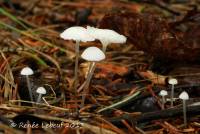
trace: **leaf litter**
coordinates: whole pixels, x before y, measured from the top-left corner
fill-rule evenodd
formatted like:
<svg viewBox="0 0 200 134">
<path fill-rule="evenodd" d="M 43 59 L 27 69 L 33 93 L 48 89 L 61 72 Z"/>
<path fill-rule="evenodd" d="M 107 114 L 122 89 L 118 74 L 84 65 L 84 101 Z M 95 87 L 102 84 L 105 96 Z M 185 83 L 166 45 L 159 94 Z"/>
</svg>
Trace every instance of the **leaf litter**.
<svg viewBox="0 0 200 134">
<path fill-rule="evenodd" d="M 0 92 L 0 130 L 4 133 L 62 133 L 88 133 L 104 134 L 147 133 L 169 133 L 173 134 L 186 133 L 199 133 L 199 100 L 199 57 L 200 53 L 199 48 L 199 2 L 183 1 L 164 1 L 160 0 L 154 1 L 134 1 L 106 0 L 96 1 L 90 0 L 78 1 L 60 1 L 52 0 L 44 1 L 6 0 L 0 2 L 0 44 L 1 61 L 0 70 L 0 83 L 1 87 Z M 73 92 L 73 80 L 75 55 L 73 42 L 63 40 L 58 36 L 65 28 L 76 25 L 85 26 L 89 25 L 101 28 L 112 29 L 126 36 L 128 40 L 126 44 L 116 44 L 108 47 L 106 54 L 106 60 L 97 64 L 95 72 L 89 88 L 90 92 L 86 97 L 86 103 L 84 107 L 80 108 L 82 92 L 80 89 L 76 97 Z M 31 87 L 33 93 L 37 97 L 36 91 L 37 87 L 43 86 L 47 91 L 46 96 L 42 97 L 42 103 L 31 102 L 27 90 L 26 81 L 20 74 L 20 70 L 27 66 L 31 67 L 34 71 L 34 75 L 30 77 Z M 175 106 L 171 108 L 168 95 L 164 110 L 161 110 L 161 99 L 159 95 L 159 91 L 164 89 L 170 92 L 171 88 L 167 80 L 172 77 L 177 79 L 179 83 L 175 88 Z M 183 91 L 187 91 L 190 96 L 187 107 L 188 121 L 187 127 L 183 126 L 182 111 L 181 101 L 177 97 Z M 80 59 L 78 86 L 81 89 L 87 75 L 89 64 Z M 101 47 L 100 42 L 96 42 L 82 43 L 80 47 L 81 53 L 87 46 L 96 46 Z M 80 109 L 78 113 L 74 112 L 76 108 Z"/>
</svg>

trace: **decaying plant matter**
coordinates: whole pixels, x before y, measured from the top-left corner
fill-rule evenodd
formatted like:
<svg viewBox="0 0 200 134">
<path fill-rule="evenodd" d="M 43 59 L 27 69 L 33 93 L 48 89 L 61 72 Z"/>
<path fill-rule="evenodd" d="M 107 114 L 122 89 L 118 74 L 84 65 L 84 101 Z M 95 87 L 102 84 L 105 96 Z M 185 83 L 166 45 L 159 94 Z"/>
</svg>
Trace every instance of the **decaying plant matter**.
<svg viewBox="0 0 200 134">
<path fill-rule="evenodd" d="M 199 62 L 200 49 L 200 43 L 198 37 L 200 29 L 198 25 L 188 28 L 187 32 L 183 32 L 179 31 L 173 27 L 172 28 L 173 23 L 167 22 L 169 21 L 158 16 L 146 13 L 147 14 L 129 13 L 122 13 L 120 14 L 109 14 L 104 17 L 100 22 L 99 27 L 104 28 L 110 28 L 119 32 L 124 35 L 128 37 L 129 41 L 133 44 L 139 49 L 144 51 L 153 56 L 162 60 L 170 61 L 170 60 L 174 61 L 183 62 Z M 175 26 L 178 27 L 178 25 Z M 192 40 L 191 38 L 192 35 Z"/>
<path fill-rule="evenodd" d="M 63 134 L 67 133 L 74 134 L 106 134 L 169 133 L 173 134 L 190 133 L 199 133 L 200 92 L 200 69 L 199 61 L 200 51 L 199 47 L 200 43 L 200 30 L 199 23 L 200 5 L 199 1 L 161 0 L 74 0 L 2 0 L 0 3 L 0 133 L 13 133 L 22 134 L 26 133 Z M 74 26 L 78 26 L 88 31 L 91 36 L 96 32 L 95 41 L 90 42 L 82 41 L 78 47 L 74 47 L 76 39 L 72 40 L 63 40 L 59 36 L 64 30 Z M 87 60 L 83 60 L 76 52 L 82 53 L 89 48 L 102 49 L 101 42 L 104 45 L 101 62 L 95 63 L 94 49 L 85 56 Z M 34 72 L 28 79 L 28 85 L 26 78 L 20 74 L 21 70 L 25 67 L 30 67 Z M 188 93 L 187 105 L 179 99 L 179 95 L 184 91 Z M 167 82 L 172 78 L 178 80 L 171 93 L 171 85 Z M 81 36 L 73 32 L 75 37 L 79 38 Z M 170 102 L 173 102 L 173 107 L 170 106 Z M 112 37 L 116 34 L 116 39 Z M 106 32 L 102 32 L 104 28 Z"/>
</svg>

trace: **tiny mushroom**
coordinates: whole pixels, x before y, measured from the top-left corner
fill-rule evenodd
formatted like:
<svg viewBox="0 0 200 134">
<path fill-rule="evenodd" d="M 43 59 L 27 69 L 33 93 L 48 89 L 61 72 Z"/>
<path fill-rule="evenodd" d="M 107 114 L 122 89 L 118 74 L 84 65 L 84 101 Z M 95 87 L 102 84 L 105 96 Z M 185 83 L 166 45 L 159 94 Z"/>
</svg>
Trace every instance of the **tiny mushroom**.
<svg viewBox="0 0 200 134">
<path fill-rule="evenodd" d="M 171 103 L 171 107 L 173 107 L 174 95 L 174 87 L 177 83 L 178 85 L 178 83 L 177 79 L 173 78 L 171 78 L 171 80 L 170 78 L 168 82 L 171 86 L 171 98 L 170 96 Z"/>
<path fill-rule="evenodd" d="M 72 40 L 76 41 L 75 50 L 76 55 L 75 64 L 75 68 L 74 81 L 75 79 L 74 84 L 74 92 L 76 92 L 78 83 L 78 64 L 79 52 L 79 48 L 80 42 L 84 42 L 93 41 L 95 40 L 93 37 L 88 34 L 87 30 L 83 27 L 78 26 L 75 26 L 68 28 L 61 33 L 60 36 L 62 38 L 65 40 Z"/>
<path fill-rule="evenodd" d="M 186 109 L 186 100 L 189 100 L 189 96 L 187 92 L 185 91 L 183 91 L 179 96 L 180 100 L 181 98 L 183 102 L 183 114 L 184 118 L 183 116 L 184 120 L 184 126 L 187 126 L 187 122 Z"/>
<path fill-rule="evenodd" d="M 40 103 L 41 101 L 42 95 L 45 95 L 46 93 L 46 89 L 43 87 L 38 87 L 36 91 L 39 95 L 37 99 L 37 103 Z"/>
<path fill-rule="evenodd" d="M 87 25 L 87 29 L 90 35 L 94 37 L 94 38 L 99 40 L 102 43 L 103 47 L 102 49 L 105 54 L 106 50 L 106 49 L 109 44 L 114 43 L 125 43 L 127 39 L 125 36 L 120 34 L 113 30 L 107 29 L 101 29 L 88 26 Z"/>
<path fill-rule="evenodd" d="M 169 93 L 165 90 L 161 90 L 159 94 L 162 98 L 162 109 L 164 109 L 166 100 L 165 101 L 165 96 L 169 95 L 167 94 Z"/>
<path fill-rule="evenodd" d="M 90 63 L 90 64 L 87 77 L 85 83 L 84 88 L 84 92 L 83 90 L 84 95 L 82 97 L 82 105 L 80 106 L 84 106 L 84 103 L 86 95 L 89 91 L 88 90 L 89 84 L 90 82 L 95 69 L 93 68 L 96 62 L 97 62 L 101 61 L 105 59 L 105 55 L 99 48 L 95 47 L 88 47 L 88 48 L 84 50 L 81 56 L 81 57 L 87 61 L 91 62 Z"/>
<path fill-rule="evenodd" d="M 33 96 L 30 83 L 29 76 L 34 74 L 33 70 L 29 67 L 25 67 L 21 70 L 20 74 L 26 77 L 26 80 L 29 93 L 30 99 L 33 103 Z"/>
</svg>

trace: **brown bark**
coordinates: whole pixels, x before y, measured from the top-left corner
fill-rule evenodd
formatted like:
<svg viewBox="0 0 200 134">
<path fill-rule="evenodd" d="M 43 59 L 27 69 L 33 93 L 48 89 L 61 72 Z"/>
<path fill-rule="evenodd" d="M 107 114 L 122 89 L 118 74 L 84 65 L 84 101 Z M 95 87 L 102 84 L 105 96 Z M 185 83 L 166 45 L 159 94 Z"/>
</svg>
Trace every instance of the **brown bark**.
<svg viewBox="0 0 200 134">
<path fill-rule="evenodd" d="M 199 61 L 200 51 L 200 40 L 197 38 L 200 33 L 200 27 L 192 27 L 189 33 L 179 32 L 175 31 L 167 21 L 167 20 L 157 16 L 148 14 L 128 13 L 123 13 L 119 14 L 108 14 L 100 21 L 99 26 L 101 28 L 107 28 L 112 29 L 128 37 L 128 40 L 133 44 L 139 49 L 151 55 L 160 59 L 166 60 L 170 60 L 183 62 L 194 62 Z"/>
</svg>

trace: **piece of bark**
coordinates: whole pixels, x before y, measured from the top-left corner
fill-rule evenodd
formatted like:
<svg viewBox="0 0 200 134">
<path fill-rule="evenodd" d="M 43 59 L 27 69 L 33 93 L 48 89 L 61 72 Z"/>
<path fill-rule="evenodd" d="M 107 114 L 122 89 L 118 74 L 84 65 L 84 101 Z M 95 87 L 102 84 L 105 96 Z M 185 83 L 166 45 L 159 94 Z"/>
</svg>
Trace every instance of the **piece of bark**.
<svg viewBox="0 0 200 134">
<path fill-rule="evenodd" d="M 169 60 L 183 62 L 187 63 L 196 62 L 200 61 L 200 41 L 196 39 L 195 38 L 196 42 L 190 39 L 186 38 L 191 36 L 193 32 L 189 35 L 183 32 L 179 32 L 175 31 L 167 21 L 166 19 L 161 18 L 161 17 L 149 14 L 127 13 L 120 13 L 116 14 L 111 14 L 105 15 L 103 19 L 101 20 L 99 24 L 99 28 L 105 28 L 112 29 L 128 37 L 128 41 L 129 41 L 133 44 L 140 50 L 142 50 L 155 58 L 158 58 L 162 60 L 171 61 Z M 193 30 L 197 31 L 195 33 L 195 37 L 199 37 L 198 36 L 200 29 L 200 27 L 197 27 Z"/>
<path fill-rule="evenodd" d="M 174 107 L 176 108 L 172 108 L 159 111 L 153 112 L 144 113 L 136 117 L 134 116 L 133 118 L 131 115 L 127 114 L 125 114 L 119 117 L 115 117 L 110 119 L 107 119 L 113 123 L 117 123 L 121 121 L 123 119 L 127 120 L 133 123 L 138 123 L 149 122 L 153 120 L 168 118 L 178 116 L 182 116 L 182 109 L 183 111 L 182 107 Z M 187 106 L 187 114 L 188 118 L 190 115 L 190 117 L 196 115 L 200 112 L 200 105 L 194 105 L 192 106 Z"/>
</svg>

